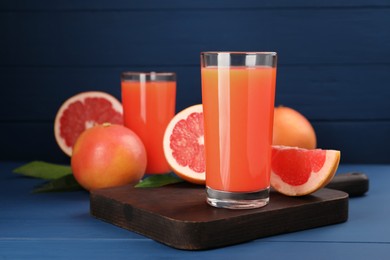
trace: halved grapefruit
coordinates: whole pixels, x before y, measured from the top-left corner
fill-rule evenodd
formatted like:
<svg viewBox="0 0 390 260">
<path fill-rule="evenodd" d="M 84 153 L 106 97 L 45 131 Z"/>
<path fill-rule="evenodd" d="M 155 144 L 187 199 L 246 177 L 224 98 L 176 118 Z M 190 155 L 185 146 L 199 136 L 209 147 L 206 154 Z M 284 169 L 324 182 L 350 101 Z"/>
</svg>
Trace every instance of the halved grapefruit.
<svg viewBox="0 0 390 260">
<path fill-rule="evenodd" d="M 204 132 L 203 123 L 203 112 L 202 105 L 200 104 L 186 108 L 174 116 L 168 125 L 164 134 L 163 142 L 164 154 L 169 165 L 176 174 L 183 179 L 196 184 L 205 184 Z"/>
<path fill-rule="evenodd" d="M 83 92 L 75 95 L 65 101 L 59 109 L 56 115 L 54 125 L 54 132 L 56 141 L 63 152 L 69 156 L 72 154 L 72 148 L 79 135 L 85 130 L 95 125 L 104 123 L 123 124 L 123 111 L 121 103 L 114 97 L 108 93 L 97 91 L 90 91 L 88 92 Z"/>
<path fill-rule="evenodd" d="M 325 186 L 333 177 L 338 167 L 340 159 L 340 152 L 336 150 L 323 150 L 319 149 L 309 150 L 295 147 L 281 146 L 272 146 L 271 179 L 271 186 L 277 191 L 289 196 L 302 196 L 312 193 Z M 187 108 L 175 115 L 169 124 L 165 132 L 163 141 L 164 153 L 167 160 L 172 169 L 178 176 L 187 181 L 198 184 L 205 184 L 205 164 L 203 114 L 202 104 L 198 104 Z"/>
<path fill-rule="evenodd" d="M 315 149 L 309 150 L 295 147 L 279 146 L 272 146 L 271 186 L 277 191 L 288 196 L 303 196 L 314 192 L 325 186 L 332 179 L 336 172 L 340 161 L 340 151 L 334 150 L 329 150 Z"/>
</svg>

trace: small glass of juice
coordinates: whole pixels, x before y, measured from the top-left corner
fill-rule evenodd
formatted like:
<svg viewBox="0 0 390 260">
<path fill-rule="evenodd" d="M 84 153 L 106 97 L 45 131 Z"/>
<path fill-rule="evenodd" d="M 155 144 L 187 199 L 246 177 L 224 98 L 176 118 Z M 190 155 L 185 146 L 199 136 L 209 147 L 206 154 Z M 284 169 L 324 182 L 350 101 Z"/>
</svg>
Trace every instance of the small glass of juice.
<svg viewBox="0 0 390 260">
<path fill-rule="evenodd" d="M 206 184 L 207 202 L 211 205 L 216 207 L 236 209 L 246 209 L 262 207 L 268 204 L 269 198 L 271 163 L 273 117 L 275 93 L 277 56 L 276 52 L 202 52 L 201 58 L 202 98 L 204 118 L 204 134 L 206 166 Z"/>
<path fill-rule="evenodd" d="M 176 98 L 176 74 L 172 72 L 166 72 L 160 73 L 152 72 L 148 73 L 140 72 L 123 72 L 121 75 L 121 86 L 124 121 L 125 126 L 135 132 L 141 139 L 146 149 L 147 155 L 147 164 L 146 173 L 151 174 L 161 174 L 169 172 L 170 168 L 165 158 L 163 150 L 163 135 L 168 124 L 175 114 Z"/>
</svg>

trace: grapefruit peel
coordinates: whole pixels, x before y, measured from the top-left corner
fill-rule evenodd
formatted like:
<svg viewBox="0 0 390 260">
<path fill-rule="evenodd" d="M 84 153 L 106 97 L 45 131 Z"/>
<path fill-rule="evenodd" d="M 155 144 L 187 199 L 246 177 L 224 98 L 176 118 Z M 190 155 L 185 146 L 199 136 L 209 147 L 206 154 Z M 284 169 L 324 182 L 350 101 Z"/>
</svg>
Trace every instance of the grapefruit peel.
<svg viewBox="0 0 390 260">
<path fill-rule="evenodd" d="M 315 149 L 317 145 L 317 139 L 315 131 L 312 125 L 308 119 L 302 114 L 296 110 L 289 107 L 279 106 L 274 109 L 273 137 L 273 145 L 281 145 L 294 147 L 298 147 L 308 149 Z"/>
</svg>

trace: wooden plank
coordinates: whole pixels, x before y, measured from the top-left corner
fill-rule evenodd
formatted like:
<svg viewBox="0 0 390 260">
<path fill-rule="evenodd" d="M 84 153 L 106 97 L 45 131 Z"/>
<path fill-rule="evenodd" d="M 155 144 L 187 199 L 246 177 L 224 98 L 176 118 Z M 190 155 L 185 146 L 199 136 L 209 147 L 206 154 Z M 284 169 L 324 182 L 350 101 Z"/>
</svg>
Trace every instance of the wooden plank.
<svg viewBox="0 0 390 260">
<path fill-rule="evenodd" d="M 280 55 L 279 63 L 289 65 L 312 64 L 388 64 L 389 50 L 382 47 L 390 45 L 387 26 L 390 22 L 390 8 L 347 9 L 343 8 L 305 9 L 271 9 L 215 9 L 143 10 L 124 10 L 101 12 L 79 11 L 7 12 L 6 16 L 1 17 L 0 29 L 3 33 L 3 39 L 0 43 L 0 66 L 59 66 L 117 66 L 190 65 L 199 64 L 199 52 L 210 50 L 242 50 L 249 51 L 270 50 L 277 51 Z"/>
<path fill-rule="evenodd" d="M 288 197 L 275 192 L 271 192 L 269 205 L 259 209 L 245 210 L 239 210 L 217 209 L 206 204 L 204 188 L 198 185 L 182 183 L 175 185 L 170 185 L 158 188 L 142 189 L 133 188 L 133 185 L 92 191 L 90 197 L 90 211 L 92 215 L 107 222 L 138 233 L 175 248 L 190 250 L 199 250 L 225 246 L 245 242 L 253 239 L 343 222 L 348 219 L 348 194 L 336 190 L 324 189 L 305 197 Z"/>
<path fill-rule="evenodd" d="M 313 125 L 316 131 L 318 142 L 318 147 L 332 149 L 337 149 L 341 151 L 341 163 L 390 163 L 387 146 L 390 144 L 390 121 L 364 121 L 360 122 L 356 121 L 342 122 L 330 122 L 324 121 L 322 122 L 314 122 Z"/>
<path fill-rule="evenodd" d="M 151 240 L 143 239 L 118 239 L 114 238 L 98 239 L 93 238 L 87 239 L 63 239 L 59 238 L 53 239 L 42 238 L 32 240 L 20 238 L 12 239 L 0 239 L 0 248 L 3 249 L 1 253 L 2 257 L 6 259 L 27 259 L 34 260 L 59 258 L 66 259 L 85 259 L 93 257 L 97 259 L 162 259 L 160 258 L 193 260 L 204 259 L 252 259 L 258 257 L 258 255 L 265 255 L 270 259 L 276 260 L 285 259 L 316 259 L 320 260 L 333 259 L 383 259 L 383 256 L 388 255 L 389 247 L 387 242 L 372 242 L 368 243 L 362 242 L 354 243 L 344 242 L 322 241 L 313 243 L 309 241 L 269 241 L 264 239 L 253 242 L 215 250 L 190 252 L 182 250 L 174 250 L 158 244 Z M 301 256 L 304 251 L 304 258 Z M 358 225 L 355 230 L 359 230 Z M 320 255 L 319 252 L 325 252 Z"/>
<path fill-rule="evenodd" d="M 53 122 L 0 122 L 0 135 L 3 136 L 1 143 L 2 149 L 0 149 L 0 157 L 4 160 L 19 161 L 24 160 L 26 161 L 41 160 L 49 162 L 70 164 L 70 158 L 61 151 L 55 140 L 54 133 L 54 126 Z"/>
<path fill-rule="evenodd" d="M 230 0 L 213 0 L 215 1 L 201 0 L 184 2 L 180 0 L 169 0 L 161 1 L 155 0 L 129 1 L 121 0 L 112 2 L 108 2 L 104 0 L 91 0 L 79 1 L 75 0 L 61 1 L 40 0 L 39 2 L 32 2 L 28 0 L 4 0 L 0 2 L 0 10 L 34 11 L 51 10 L 76 10 L 80 9 L 85 10 L 95 10 L 136 9 L 140 10 L 161 9 L 167 10 L 174 9 L 217 9 L 256 8 L 344 8 L 382 8 L 390 6 L 389 2 L 385 0 L 340 0 L 318 1 L 297 0 L 293 2 L 287 0 L 269 1 L 246 0 L 242 1 Z"/>
<path fill-rule="evenodd" d="M 371 66 L 366 65 L 358 66 L 321 66 L 317 67 L 301 66 L 288 67 L 281 65 L 278 71 L 276 104 L 293 107 L 301 112 L 312 121 L 328 120 L 332 121 L 369 120 L 390 120 L 390 103 L 388 99 L 390 92 L 385 83 L 390 81 L 389 67 L 385 65 Z M 3 85 L 0 89 L 0 95 L 2 99 L 0 103 L 0 120 L 13 121 L 31 121 L 53 120 L 58 109 L 65 100 L 75 94 L 83 91 L 98 90 L 110 93 L 120 100 L 120 72 L 127 70 L 138 70 L 143 71 L 147 68 L 133 67 L 119 67 L 117 68 L 0 68 L 0 76 Z M 200 71 L 199 66 L 183 67 L 178 66 L 170 67 L 150 66 L 149 70 L 164 71 L 173 71 L 177 73 L 177 112 L 191 105 L 201 103 L 201 94 Z"/>
</svg>

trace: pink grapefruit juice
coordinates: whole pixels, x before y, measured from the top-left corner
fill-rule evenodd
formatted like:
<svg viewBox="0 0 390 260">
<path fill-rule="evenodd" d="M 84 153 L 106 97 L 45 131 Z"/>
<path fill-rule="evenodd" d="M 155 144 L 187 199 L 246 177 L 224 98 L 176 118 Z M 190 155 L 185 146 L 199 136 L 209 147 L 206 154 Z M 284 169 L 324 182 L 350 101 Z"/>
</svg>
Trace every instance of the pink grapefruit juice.
<svg viewBox="0 0 390 260">
<path fill-rule="evenodd" d="M 215 190 L 234 192 L 253 192 L 269 188 L 270 179 L 272 142 L 272 135 L 276 71 L 276 67 L 257 66 L 255 67 L 229 67 L 225 68 L 205 67 L 201 69 L 202 77 L 202 99 L 204 115 L 206 162 L 206 185 Z"/>
<path fill-rule="evenodd" d="M 147 164 L 146 173 L 155 174 L 160 174 L 169 172 L 170 168 L 165 158 L 163 150 L 163 136 L 166 128 L 175 113 L 176 85 L 176 81 L 148 81 L 144 82 L 136 81 L 122 81 L 121 85 L 122 93 L 122 101 L 124 117 L 124 125 L 134 131 L 141 139 L 147 151 Z"/>
</svg>

